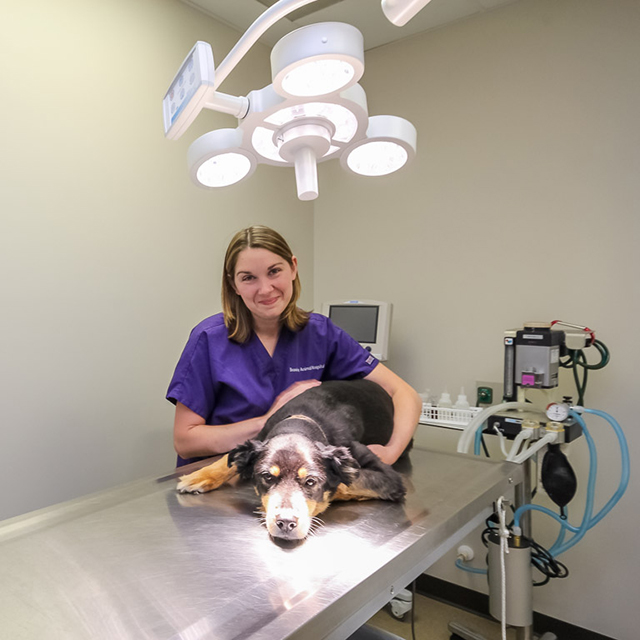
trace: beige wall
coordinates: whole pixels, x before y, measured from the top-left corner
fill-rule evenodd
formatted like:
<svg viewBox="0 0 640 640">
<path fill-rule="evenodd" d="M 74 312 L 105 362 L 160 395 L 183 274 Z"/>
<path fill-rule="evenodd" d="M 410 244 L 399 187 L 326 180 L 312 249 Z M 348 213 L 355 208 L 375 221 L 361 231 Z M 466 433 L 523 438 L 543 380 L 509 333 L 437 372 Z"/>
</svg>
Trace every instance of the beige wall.
<svg viewBox="0 0 640 640">
<path fill-rule="evenodd" d="M 193 325 L 219 308 L 219 280 L 224 248 L 234 231 L 257 221 L 282 229 L 300 257 L 308 307 L 312 304 L 313 271 L 312 207 L 297 201 L 292 173 L 259 167 L 248 188 L 234 187 L 213 194 L 193 187 L 186 173 L 186 152 L 190 142 L 213 126 L 236 126 L 232 117 L 207 112 L 177 143 L 164 140 L 160 102 L 179 64 L 198 38 L 213 43 L 216 60 L 221 61 L 240 35 L 175 0 L 61 0 L 4 5 L 0 22 L 0 90 L 2 98 L 2 150 L 0 154 L 1 389 L 3 397 L 0 482 L 4 489 L 0 505 L 0 519 L 150 474 L 165 473 L 173 468 L 172 408 L 163 396 L 179 355 Z M 240 95 L 271 82 L 267 49 L 259 44 L 222 87 Z"/>
<path fill-rule="evenodd" d="M 461 385 L 472 390 L 476 380 L 502 380 L 502 332 L 530 320 L 562 319 L 591 326 L 612 351 L 611 365 L 590 375 L 586 404 L 612 413 L 625 427 L 634 458 L 640 451 L 633 383 L 639 355 L 636 326 L 640 313 L 639 293 L 640 115 L 640 3 L 628 0 L 523 0 L 498 10 L 367 53 L 363 85 L 367 91 L 370 115 L 390 113 L 406 117 L 416 125 L 419 135 L 417 160 L 406 171 L 381 180 L 349 177 L 335 164 L 321 165 L 322 194 L 315 207 L 315 305 L 327 299 L 359 297 L 388 300 L 395 303 L 389 365 L 417 388 L 456 393 Z M 536 610 L 619 639 L 637 638 L 637 576 L 640 572 L 640 557 L 628 542 L 639 523 L 638 480 L 634 473 L 628 493 L 614 512 L 564 556 L 572 576 L 535 590 Z M 603 505 L 617 484 L 620 458 L 609 426 L 591 420 L 600 455 L 597 505 Z M 452 554 L 434 567 L 432 574 L 478 590 L 486 590 L 485 579 L 455 570 Z M 453 434 L 425 428 L 419 433 L 423 443 L 449 450 L 456 448 Z M 583 440 L 571 447 L 570 458 L 585 486 L 586 447 Z M 552 545 L 558 528 L 536 516 L 535 527 L 543 544 Z M 477 535 L 469 538 L 481 567 L 485 553 Z M 583 493 L 578 494 L 572 520 L 581 518 Z M 573 387 L 569 376 L 565 374 L 565 389 Z"/>
</svg>

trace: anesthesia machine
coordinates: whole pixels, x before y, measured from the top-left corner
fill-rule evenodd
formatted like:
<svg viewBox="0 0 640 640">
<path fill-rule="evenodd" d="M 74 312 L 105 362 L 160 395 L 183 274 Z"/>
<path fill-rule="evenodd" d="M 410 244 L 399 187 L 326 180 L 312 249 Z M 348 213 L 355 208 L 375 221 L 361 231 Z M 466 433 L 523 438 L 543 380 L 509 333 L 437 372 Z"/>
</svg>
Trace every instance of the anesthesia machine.
<svg viewBox="0 0 640 640">
<path fill-rule="evenodd" d="M 491 614 L 503 623 L 503 635 L 507 624 L 516 627 L 520 638 L 532 638 L 532 587 L 547 584 L 551 578 L 565 578 L 569 570 L 556 558 L 580 541 L 586 533 L 606 516 L 621 498 L 629 482 L 629 451 L 623 431 L 617 421 L 605 412 L 583 407 L 589 371 L 602 369 L 609 361 L 609 351 L 590 328 L 557 321 L 550 323 L 528 323 L 522 329 L 505 332 L 504 341 L 504 402 L 488 407 L 475 414 L 459 438 L 457 452 L 479 455 L 485 434 L 498 436 L 504 459 L 524 465 L 527 479 L 520 493 L 516 492 L 511 522 L 507 522 L 506 502 L 498 501 L 496 512 L 489 520 L 481 538 L 488 549 L 488 569 L 476 569 L 467 565 L 465 555 L 460 555 L 455 565 L 464 570 L 488 575 Z M 616 490 L 603 507 L 596 511 L 594 504 L 597 468 L 597 450 L 584 418 L 588 415 L 605 420 L 612 428 L 619 445 L 621 460 L 620 480 Z M 570 524 L 566 507 L 576 494 L 576 475 L 561 448 L 584 435 L 588 450 L 589 465 L 584 512 L 579 522 Z M 542 512 L 559 524 L 559 536 L 549 549 L 545 549 L 532 538 L 530 511 Z M 558 512 L 532 502 L 530 465 L 544 452 L 539 473 L 543 489 L 558 508 Z M 558 398 L 559 373 L 562 368 L 571 369 L 576 386 L 577 402 L 568 397 Z M 453 623 L 450 627 L 453 639 L 482 638 Z M 527 396 L 532 389 L 545 398 L 546 409 L 539 409 Z M 599 361 L 589 364 L 585 352 L 589 349 L 598 353 Z M 532 580 L 532 566 L 543 576 L 539 583 Z M 545 639 L 556 636 L 545 634 Z"/>
</svg>

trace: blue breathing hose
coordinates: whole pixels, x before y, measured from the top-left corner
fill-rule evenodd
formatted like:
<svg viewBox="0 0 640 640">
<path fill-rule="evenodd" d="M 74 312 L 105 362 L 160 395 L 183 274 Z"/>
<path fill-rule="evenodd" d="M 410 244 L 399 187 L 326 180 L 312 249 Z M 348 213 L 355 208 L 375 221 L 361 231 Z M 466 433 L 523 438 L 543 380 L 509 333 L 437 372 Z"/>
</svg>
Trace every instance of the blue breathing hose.
<svg viewBox="0 0 640 640">
<path fill-rule="evenodd" d="M 482 437 L 483 430 L 482 426 L 479 426 L 475 433 L 474 442 L 474 455 L 479 456 L 480 454 L 481 441 Z"/>
<path fill-rule="evenodd" d="M 595 444 L 580 414 L 571 409 L 570 414 L 582 428 L 588 446 L 590 462 L 585 509 L 580 526 L 576 527 L 549 509 L 538 505 L 529 504 L 519 507 L 515 512 L 513 526 L 519 528 L 522 515 L 527 511 L 539 511 L 551 517 L 562 526 L 556 541 L 549 551 L 552 556 L 556 557 L 575 545 L 583 538 L 586 532 L 602 520 L 618 502 L 627 489 L 630 473 L 630 462 L 628 445 L 622 429 L 616 420 L 608 414 L 602 411 L 583 408 L 583 412 L 601 417 L 611 425 L 617 437 L 621 453 L 621 476 L 619 486 L 613 495 L 605 505 L 596 515 L 592 517 L 595 494 L 595 490 L 597 471 L 597 454 Z M 465 565 L 459 558 L 455 563 L 457 567 L 470 573 L 487 574 L 486 569 L 476 569 Z M 476 430 L 474 445 L 474 455 L 480 455 L 482 428 Z M 566 531 L 575 533 L 568 541 L 564 541 Z"/>
<path fill-rule="evenodd" d="M 585 510 L 582 521 L 579 527 L 572 526 L 552 511 L 544 507 L 530 504 L 524 505 L 515 511 L 514 526 L 519 527 L 522 514 L 527 511 L 533 510 L 542 512 L 556 520 L 562 527 L 561 533 L 549 552 L 554 558 L 578 543 L 586 533 L 590 529 L 603 519 L 617 503 L 625 492 L 628 485 L 630 472 L 630 463 L 628 446 L 621 427 L 613 417 L 606 413 L 598 410 L 583 409 L 584 413 L 596 415 L 606 420 L 613 428 L 619 442 L 621 453 L 621 478 L 617 490 L 606 504 L 596 515 L 592 517 L 595 494 L 595 489 L 597 470 L 597 455 L 594 442 L 581 416 L 573 410 L 569 413 L 578 423 L 582 429 L 589 448 L 590 464 Z M 576 534 L 564 543 L 564 529 Z"/>
<path fill-rule="evenodd" d="M 591 527 L 601 521 L 611 510 L 617 503 L 625 492 L 629 483 L 630 471 L 630 459 L 628 446 L 622 429 L 615 419 L 604 412 L 597 410 L 584 409 L 584 412 L 596 415 L 608 421 L 614 429 L 619 440 L 621 452 L 622 466 L 621 479 L 618 488 L 614 494 L 592 521 Z"/>
</svg>

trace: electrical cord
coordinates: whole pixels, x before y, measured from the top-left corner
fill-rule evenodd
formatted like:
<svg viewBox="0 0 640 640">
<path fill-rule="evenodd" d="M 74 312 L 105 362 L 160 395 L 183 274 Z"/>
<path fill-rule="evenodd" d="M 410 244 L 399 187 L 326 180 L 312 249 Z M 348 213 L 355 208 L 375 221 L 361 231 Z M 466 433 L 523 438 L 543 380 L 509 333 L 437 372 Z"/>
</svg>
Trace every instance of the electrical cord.
<svg viewBox="0 0 640 640">
<path fill-rule="evenodd" d="M 569 571 L 566 565 L 554 558 L 549 551 L 544 547 L 530 538 L 523 536 L 531 546 L 531 565 L 544 576 L 543 580 L 539 582 L 533 582 L 533 586 L 545 586 L 551 579 L 558 578 L 564 578 L 569 575 Z M 496 532 L 497 526 L 497 521 L 494 514 L 485 520 L 486 527 L 481 534 L 482 542 L 486 548 L 489 544 L 489 535 Z M 512 528 L 510 523 L 509 528 Z"/>
<path fill-rule="evenodd" d="M 483 450 L 484 453 L 487 458 L 490 458 L 490 456 L 483 434 L 481 437 L 481 443 Z"/>
<path fill-rule="evenodd" d="M 540 582 L 533 582 L 533 586 L 545 586 L 552 578 L 566 578 L 569 574 L 568 567 L 553 557 L 547 549 L 530 538 L 525 538 L 531 546 L 531 562 L 534 568 L 544 575 L 544 579 Z"/>
<path fill-rule="evenodd" d="M 588 377 L 588 371 L 602 369 L 609 363 L 610 357 L 610 353 L 607 347 L 601 341 L 594 339 L 592 345 L 596 348 L 600 355 L 600 362 L 592 364 L 588 363 L 583 349 L 575 350 L 569 349 L 566 359 L 560 361 L 560 365 L 564 368 L 572 369 L 574 380 L 578 394 L 578 405 L 584 406 L 584 396 L 586 392 Z M 582 368 L 582 376 L 580 376 L 580 368 Z"/>
</svg>

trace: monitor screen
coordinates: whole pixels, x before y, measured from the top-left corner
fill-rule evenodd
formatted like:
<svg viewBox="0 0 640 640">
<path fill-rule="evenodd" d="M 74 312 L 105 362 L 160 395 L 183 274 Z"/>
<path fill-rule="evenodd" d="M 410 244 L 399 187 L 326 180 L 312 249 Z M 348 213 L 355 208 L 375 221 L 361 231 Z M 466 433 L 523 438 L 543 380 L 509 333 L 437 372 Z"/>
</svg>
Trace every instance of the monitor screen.
<svg viewBox="0 0 640 640">
<path fill-rule="evenodd" d="M 352 337 L 359 342 L 364 343 L 375 343 L 377 339 L 377 332 L 379 307 L 371 305 L 351 305 L 331 305 L 329 309 L 329 318 L 339 327 L 345 331 Z"/>
</svg>

